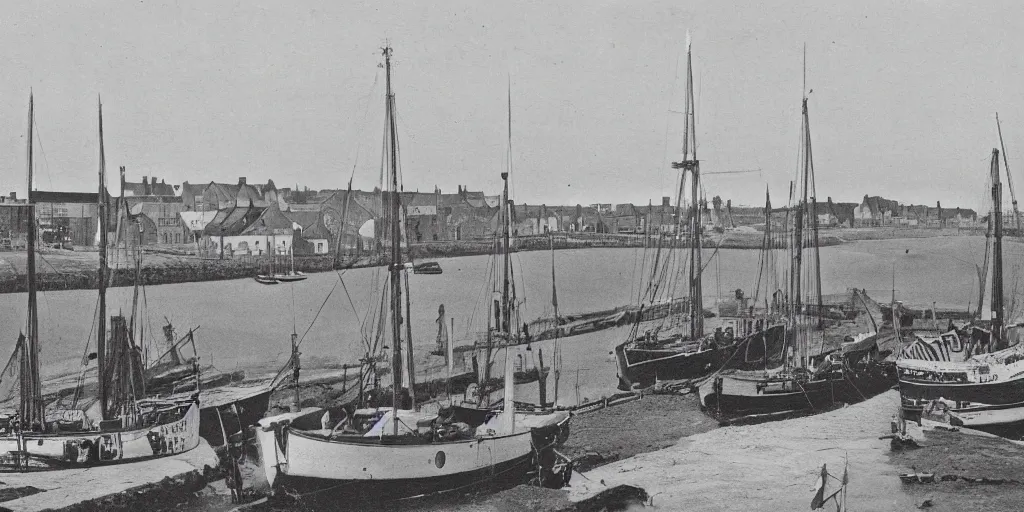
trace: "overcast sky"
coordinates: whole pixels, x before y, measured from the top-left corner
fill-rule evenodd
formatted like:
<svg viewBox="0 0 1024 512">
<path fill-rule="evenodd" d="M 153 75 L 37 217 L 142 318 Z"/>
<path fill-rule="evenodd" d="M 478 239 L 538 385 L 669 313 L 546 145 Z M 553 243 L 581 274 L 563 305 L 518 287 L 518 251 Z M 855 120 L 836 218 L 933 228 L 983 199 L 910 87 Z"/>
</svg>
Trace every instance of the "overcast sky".
<svg viewBox="0 0 1024 512">
<path fill-rule="evenodd" d="M 455 191 L 457 185 L 497 192 L 506 159 L 506 94 L 511 76 L 515 196 L 519 202 L 555 204 L 656 201 L 674 187 L 669 163 L 681 150 L 684 34 L 692 33 L 698 109 L 698 153 L 704 173 L 761 168 L 761 173 L 707 176 L 706 190 L 742 204 L 762 204 L 766 183 L 780 203 L 795 172 L 799 138 L 802 46 L 806 42 L 811 124 L 819 197 L 856 202 L 866 193 L 910 202 L 975 207 L 981 204 L 991 148 L 998 146 L 994 115 L 999 111 L 1011 164 L 1024 188 L 1024 79 L 1020 51 L 1024 13 L 1011 2 L 959 3 L 939 1 L 795 2 L 562 1 L 492 2 L 479 0 L 328 2 L 155 2 L 12 2 L 6 6 L 0 31 L 0 149 L 2 189 L 24 193 L 26 112 L 30 87 L 36 99 L 38 189 L 95 190 L 98 153 L 95 98 L 103 95 L 106 160 L 114 189 L 118 165 L 126 166 L 132 182 L 153 174 L 170 183 L 238 180 L 327 188 L 343 187 L 354 168 L 356 188 L 371 189 L 379 180 L 383 109 L 383 78 L 379 48 L 387 38 L 393 47 L 402 165 L 406 189 Z"/>
</svg>

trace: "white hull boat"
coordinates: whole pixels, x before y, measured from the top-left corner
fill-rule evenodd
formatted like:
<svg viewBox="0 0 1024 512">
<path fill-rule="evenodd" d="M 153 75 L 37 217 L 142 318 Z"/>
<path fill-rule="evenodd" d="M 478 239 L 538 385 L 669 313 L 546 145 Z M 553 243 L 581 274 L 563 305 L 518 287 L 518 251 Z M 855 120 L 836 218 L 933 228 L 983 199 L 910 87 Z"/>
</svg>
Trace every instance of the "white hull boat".
<svg viewBox="0 0 1024 512">
<path fill-rule="evenodd" d="M 0 472 L 35 470 L 48 470 L 131 462 L 187 452 L 199 445 L 199 406 L 193 402 L 179 419 L 147 428 L 125 430 L 43 433 L 17 432 L 0 437 Z"/>
</svg>

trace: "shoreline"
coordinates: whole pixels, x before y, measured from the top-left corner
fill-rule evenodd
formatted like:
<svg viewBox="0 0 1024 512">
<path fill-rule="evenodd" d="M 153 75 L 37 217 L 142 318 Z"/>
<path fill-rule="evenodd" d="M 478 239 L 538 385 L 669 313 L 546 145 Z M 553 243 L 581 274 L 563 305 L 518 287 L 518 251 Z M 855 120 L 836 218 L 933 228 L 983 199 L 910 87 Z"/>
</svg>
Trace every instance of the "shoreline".
<svg viewBox="0 0 1024 512">
<path fill-rule="evenodd" d="M 240 279 L 253 277 L 267 267 L 267 257 L 247 256 L 225 259 L 211 259 L 199 257 L 181 250 L 148 249 L 140 272 L 142 285 L 155 285 Z M 97 289 L 98 251 L 42 250 L 37 265 L 37 290 L 44 291 Z M 515 252 L 576 249 L 603 248 L 643 248 L 649 241 L 642 235 L 624 235 L 559 233 L 552 236 L 540 235 L 519 237 L 515 244 Z M 859 241 L 939 237 L 944 236 L 965 236 L 978 233 L 969 230 L 939 229 L 848 228 L 820 230 L 819 247 L 835 246 Z M 411 244 L 411 253 L 414 260 L 458 257 L 490 254 L 494 244 L 489 239 L 451 242 L 424 242 Z M 371 255 L 347 258 L 336 266 L 333 255 L 295 257 L 295 270 L 310 274 L 352 268 L 365 268 L 383 265 L 382 259 Z M 0 252 L 0 293 L 23 293 L 27 291 L 26 254 L 18 252 Z M 731 231 L 706 235 L 702 246 L 707 250 L 724 249 L 761 250 L 764 233 L 757 231 Z M 134 286 L 136 269 L 118 264 L 117 251 L 113 251 L 109 287 Z"/>
<path fill-rule="evenodd" d="M 806 510 L 811 500 L 815 478 L 824 463 L 834 476 L 849 470 L 848 496 L 851 510 L 912 510 L 935 506 L 934 510 L 988 510 L 994 512 L 1018 510 L 1023 495 L 1024 465 L 1019 461 L 1024 449 L 1020 443 L 976 431 L 928 422 L 922 427 L 908 422 L 908 430 L 918 447 L 896 447 L 890 436 L 892 415 L 899 409 L 899 392 L 891 390 L 870 400 L 816 415 L 755 425 L 716 428 L 682 437 L 669 446 L 584 470 L 568 489 L 569 500 L 576 504 L 623 484 L 644 489 L 654 507 L 686 503 L 688 508 L 711 511 L 744 510 Z M 935 483 L 902 484 L 900 474 L 918 472 L 935 474 Z"/>
</svg>

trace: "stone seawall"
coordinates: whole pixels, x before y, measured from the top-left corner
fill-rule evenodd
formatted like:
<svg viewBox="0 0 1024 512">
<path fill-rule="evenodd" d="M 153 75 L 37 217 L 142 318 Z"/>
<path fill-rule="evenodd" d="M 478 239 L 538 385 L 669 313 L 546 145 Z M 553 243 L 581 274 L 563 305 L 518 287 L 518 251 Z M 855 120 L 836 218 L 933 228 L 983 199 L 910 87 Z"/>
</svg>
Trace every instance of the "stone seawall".
<svg viewBox="0 0 1024 512">
<path fill-rule="evenodd" d="M 230 259 L 208 259 L 186 254 L 156 250 L 148 251 L 141 274 L 143 285 L 155 285 L 250 278 L 267 271 L 268 265 L 265 258 L 246 256 Z M 62 251 L 53 251 L 41 256 L 44 262 L 38 265 L 38 289 L 46 291 L 97 288 L 97 253 Z M 512 250 L 518 252 L 548 250 L 553 246 L 556 250 L 591 248 L 638 248 L 658 245 L 657 239 L 635 234 L 556 233 L 552 236 L 544 235 L 521 236 L 512 240 Z M 411 255 L 416 260 L 491 254 L 495 248 L 495 241 L 490 239 L 475 240 L 423 242 L 411 244 Z M 859 240 L 957 235 L 949 230 L 846 229 L 821 232 L 818 237 L 819 247 L 832 246 Z M 705 250 L 724 249 L 761 250 L 764 234 L 755 230 L 705 234 L 702 244 Z M 5 253 L 13 255 L 7 259 L 8 268 L 0 268 L 0 293 L 19 293 L 27 290 L 23 253 Z M 295 257 L 295 269 L 307 273 L 327 272 L 335 268 L 333 257 L 329 255 Z M 357 268 L 383 265 L 384 260 L 381 256 L 364 256 L 356 258 L 346 258 L 339 268 Z M 133 268 L 111 269 L 111 286 L 133 286 L 135 276 Z M 286 268 L 288 258 L 279 259 L 279 268 Z M 678 240 L 676 247 L 688 247 L 687 240 Z M 661 243 L 664 248 L 671 242 L 666 237 Z"/>
</svg>

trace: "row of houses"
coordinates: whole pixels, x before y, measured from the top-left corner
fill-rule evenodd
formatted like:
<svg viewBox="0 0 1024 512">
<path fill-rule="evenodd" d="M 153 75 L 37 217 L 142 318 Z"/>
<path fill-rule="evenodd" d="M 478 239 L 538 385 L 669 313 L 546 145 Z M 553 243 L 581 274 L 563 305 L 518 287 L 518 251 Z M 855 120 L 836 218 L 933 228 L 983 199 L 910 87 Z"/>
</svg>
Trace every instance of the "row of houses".
<svg viewBox="0 0 1024 512">
<path fill-rule="evenodd" d="M 326 254 L 338 250 L 365 250 L 382 239 L 381 220 L 389 211 L 394 194 L 379 191 L 315 190 L 277 187 L 272 180 L 256 185 L 241 176 L 236 183 L 169 184 L 154 177 L 143 177 L 141 182 L 129 182 L 121 167 L 121 197 L 105 197 L 113 207 L 109 229 L 117 243 L 151 245 L 192 245 L 213 256 L 283 252 Z M 512 210 L 513 235 L 524 236 L 556 232 L 585 232 L 627 234 L 670 233 L 685 227 L 695 211 L 692 205 L 680 212 L 664 196 L 659 204 L 599 204 L 567 206 L 515 204 Z M 435 187 L 432 192 L 401 192 L 405 237 L 410 242 L 450 241 L 487 238 L 498 232 L 500 197 L 458 186 L 456 193 L 445 193 Z M 860 203 L 833 202 L 831 198 L 816 204 L 819 225 L 826 227 L 895 226 L 973 226 L 980 222 L 974 210 L 901 204 L 896 201 L 865 195 Z M 35 204 L 42 241 L 93 247 L 98 241 L 97 193 L 32 191 L 30 201 Z M 705 230 L 720 230 L 764 223 L 764 207 L 737 207 L 717 196 L 699 204 Z M 0 247 L 17 246 L 21 212 L 0 218 Z M 19 204 L 15 196 L 0 199 L 0 207 Z"/>
</svg>

